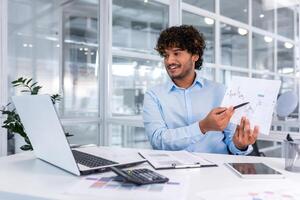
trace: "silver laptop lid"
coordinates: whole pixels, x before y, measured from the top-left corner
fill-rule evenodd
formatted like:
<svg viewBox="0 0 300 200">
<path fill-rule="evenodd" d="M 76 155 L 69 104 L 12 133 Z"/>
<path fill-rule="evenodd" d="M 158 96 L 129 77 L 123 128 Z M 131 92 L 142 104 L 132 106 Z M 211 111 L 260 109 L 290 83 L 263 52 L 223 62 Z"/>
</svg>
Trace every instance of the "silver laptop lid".
<svg viewBox="0 0 300 200">
<path fill-rule="evenodd" d="M 25 95 L 21 96 L 13 96 L 12 100 L 20 117 L 21 121 L 30 140 L 34 150 L 35 155 L 39 158 L 74 174 L 80 175 L 80 172 L 76 163 L 65 135 L 56 112 L 49 95 Z"/>
</svg>

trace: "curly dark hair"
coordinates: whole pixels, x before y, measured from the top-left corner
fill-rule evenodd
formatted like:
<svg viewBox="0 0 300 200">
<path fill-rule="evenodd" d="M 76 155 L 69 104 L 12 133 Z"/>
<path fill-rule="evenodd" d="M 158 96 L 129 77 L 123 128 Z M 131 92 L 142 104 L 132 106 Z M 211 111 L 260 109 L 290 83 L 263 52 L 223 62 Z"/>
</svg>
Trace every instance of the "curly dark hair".
<svg viewBox="0 0 300 200">
<path fill-rule="evenodd" d="M 199 55 L 199 59 L 196 61 L 195 65 L 195 69 L 196 69 L 200 70 L 203 62 L 203 58 L 202 57 L 206 46 L 205 42 L 205 38 L 203 34 L 198 31 L 197 29 L 192 26 L 188 25 L 182 25 L 180 26 L 174 26 L 166 29 L 162 31 L 158 39 L 155 50 L 157 50 L 160 55 L 164 57 L 165 51 L 166 49 L 176 47 L 185 50 L 194 55 L 196 54 Z"/>
</svg>

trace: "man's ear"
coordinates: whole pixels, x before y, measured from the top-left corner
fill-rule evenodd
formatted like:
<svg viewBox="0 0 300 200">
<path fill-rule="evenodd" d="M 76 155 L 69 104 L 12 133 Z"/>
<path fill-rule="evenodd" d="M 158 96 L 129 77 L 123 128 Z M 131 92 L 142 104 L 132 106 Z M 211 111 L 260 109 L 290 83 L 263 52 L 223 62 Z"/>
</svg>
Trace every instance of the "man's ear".
<svg viewBox="0 0 300 200">
<path fill-rule="evenodd" d="M 192 54 L 192 61 L 194 62 L 198 61 L 199 57 L 199 55 L 198 54 L 194 54 L 193 56 Z"/>
</svg>

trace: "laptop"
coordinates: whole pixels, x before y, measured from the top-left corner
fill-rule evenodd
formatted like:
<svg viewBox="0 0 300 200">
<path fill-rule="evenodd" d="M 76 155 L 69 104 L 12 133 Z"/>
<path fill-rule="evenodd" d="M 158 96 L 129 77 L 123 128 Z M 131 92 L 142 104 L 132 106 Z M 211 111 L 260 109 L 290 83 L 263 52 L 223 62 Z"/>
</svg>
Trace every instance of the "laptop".
<svg viewBox="0 0 300 200">
<path fill-rule="evenodd" d="M 36 157 L 58 167 L 78 176 L 107 171 L 113 166 L 124 167 L 129 167 L 147 161 L 135 152 L 129 150 L 117 148 L 99 147 L 77 148 L 71 148 L 68 142 L 54 106 L 49 95 L 24 95 L 22 96 L 13 96 L 12 100 L 20 117 L 21 121 L 33 147 Z"/>
</svg>

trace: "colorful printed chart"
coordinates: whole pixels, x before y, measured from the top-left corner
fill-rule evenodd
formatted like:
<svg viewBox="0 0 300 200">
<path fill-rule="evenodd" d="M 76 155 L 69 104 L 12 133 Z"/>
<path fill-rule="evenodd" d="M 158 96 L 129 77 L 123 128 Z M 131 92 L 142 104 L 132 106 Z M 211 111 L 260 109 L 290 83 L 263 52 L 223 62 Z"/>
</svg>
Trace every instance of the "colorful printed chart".
<svg viewBox="0 0 300 200">
<path fill-rule="evenodd" d="M 300 192 L 299 190 L 293 182 L 284 181 L 281 183 L 273 184 L 267 185 L 269 186 L 264 185 L 260 185 L 260 187 L 255 187 L 249 186 L 249 188 L 245 187 L 235 187 L 228 189 L 219 190 L 217 194 L 215 191 L 209 191 L 198 194 L 201 200 L 217 200 L 221 199 L 240 200 L 300 200 Z"/>
<path fill-rule="evenodd" d="M 95 175 L 82 178 L 82 179 L 72 186 L 70 188 L 66 193 L 68 194 L 85 197 L 90 196 L 102 198 L 109 198 L 127 200 L 137 199 L 150 200 L 156 199 L 159 200 L 164 200 L 177 199 L 175 200 L 185 199 L 187 194 L 187 189 L 188 177 L 167 177 L 171 180 L 169 182 L 161 184 L 153 184 L 138 186 L 127 182 L 117 181 L 115 180 L 115 176 L 99 176 Z"/>
<path fill-rule="evenodd" d="M 154 184 L 138 186 L 137 185 L 125 182 L 114 181 L 114 177 L 103 177 L 99 178 L 93 177 L 87 177 L 86 179 L 87 181 L 91 181 L 91 184 L 89 188 L 94 189 L 101 189 L 120 190 L 137 190 L 142 191 L 142 190 L 146 191 L 157 192 L 161 192 L 163 191 L 165 187 L 170 187 L 175 186 L 175 187 L 180 185 L 180 182 L 168 182 L 164 184 Z"/>
</svg>

